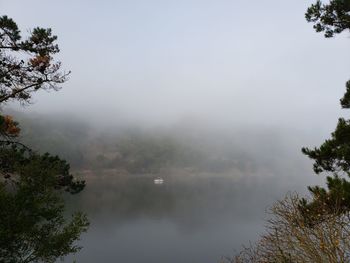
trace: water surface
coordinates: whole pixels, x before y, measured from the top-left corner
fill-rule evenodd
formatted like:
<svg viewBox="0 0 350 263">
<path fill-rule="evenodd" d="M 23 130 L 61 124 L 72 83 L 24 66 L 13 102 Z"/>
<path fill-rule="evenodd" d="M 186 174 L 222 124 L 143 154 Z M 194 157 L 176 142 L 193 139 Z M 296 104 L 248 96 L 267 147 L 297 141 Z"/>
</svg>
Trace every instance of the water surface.
<svg viewBox="0 0 350 263">
<path fill-rule="evenodd" d="M 256 239 L 263 230 L 266 209 L 273 201 L 283 196 L 288 190 L 300 187 L 287 182 L 285 178 L 262 176 L 261 178 L 254 176 L 238 177 L 233 174 L 208 174 L 164 175 L 165 184 L 155 185 L 153 180 L 157 176 L 147 175 L 115 175 L 110 173 L 102 175 L 94 176 L 88 180 L 88 186 L 80 196 L 77 206 L 88 213 L 91 225 L 87 233 L 83 235 L 80 243 L 84 248 L 73 257 L 66 258 L 65 262 L 71 262 L 72 258 L 80 262 L 141 262 L 145 263 L 166 262 L 192 262 L 218 262 L 222 256 L 232 256 L 245 244 Z"/>
</svg>

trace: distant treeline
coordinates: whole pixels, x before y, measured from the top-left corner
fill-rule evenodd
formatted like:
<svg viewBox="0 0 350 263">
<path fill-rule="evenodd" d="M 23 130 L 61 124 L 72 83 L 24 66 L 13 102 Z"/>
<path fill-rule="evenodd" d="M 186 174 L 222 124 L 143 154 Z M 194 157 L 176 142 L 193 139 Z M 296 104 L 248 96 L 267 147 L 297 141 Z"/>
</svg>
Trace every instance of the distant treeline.
<svg viewBox="0 0 350 263">
<path fill-rule="evenodd" d="M 41 152 L 49 152 L 57 154 L 68 160 L 73 168 L 78 169 L 117 169 L 124 170 L 129 173 L 157 173 L 161 168 L 176 167 L 200 166 L 200 162 L 205 158 L 203 154 L 189 146 L 182 143 L 170 136 L 160 134 L 156 135 L 145 132 L 126 129 L 106 132 L 102 131 L 97 132 L 86 124 L 78 121 L 73 121 L 62 118 L 52 119 L 49 120 L 44 117 L 33 117 L 21 115 L 21 126 L 24 128 L 23 141 L 35 149 Z"/>
<path fill-rule="evenodd" d="M 292 157 L 290 147 L 286 147 L 285 143 L 292 144 L 291 142 L 278 136 L 271 131 L 260 131 L 250 130 L 225 136 L 202 129 L 187 128 L 167 129 L 145 129 L 133 127 L 126 127 L 110 129 L 97 129 L 74 117 L 31 114 L 25 114 L 17 112 L 11 112 L 20 123 L 23 130 L 22 134 L 24 142 L 38 151 L 56 154 L 68 160 L 73 169 L 79 170 L 84 169 L 96 170 L 107 169 L 117 169 L 131 174 L 158 173 L 165 169 L 180 168 L 200 172 L 217 173 L 240 172 L 244 174 L 262 173 L 277 174 L 281 171 L 285 171 L 285 167 L 290 166 L 289 172 L 294 172 L 293 163 L 299 155 L 294 152 Z"/>
</svg>

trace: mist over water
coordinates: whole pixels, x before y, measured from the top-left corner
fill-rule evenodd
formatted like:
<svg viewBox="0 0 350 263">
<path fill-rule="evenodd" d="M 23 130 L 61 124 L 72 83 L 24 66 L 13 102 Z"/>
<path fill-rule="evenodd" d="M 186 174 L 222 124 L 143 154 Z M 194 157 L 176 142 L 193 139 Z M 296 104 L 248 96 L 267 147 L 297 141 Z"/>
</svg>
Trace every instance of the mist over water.
<svg viewBox="0 0 350 263">
<path fill-rule="evenodd" d="M 223 256 L 231 256 L 240 249 L 243 243 L 254 242 L 263 230 L 263 219 L 268 218 L 264 211 L 276 200 L 282 198 L 289 190 L 298 191 L 304 194 L 306 189 L 304 183 L 311 182 L 311 176 L 305 180 L 294 172 L 300 172 L 307 176 L 302 168 L 293 172 L 287 171 L 283 174 L 277 174 L 272 171 L 278 167 L 271 167 L 271 170 L 266 170 L 259 175 L 246 173 L 242 174 L 228 173 L 201 173 L 190 171 L 169 171 L 160 174 L 165 181 L 164 185 L 156 185 L 152 182 L 156 175 L 135 175 L 131 176 L 119 175 L 112 171 L 101 174 L 87 176 L 88 188 L 79 198 L 79 206 L 85 211 L 89 211 L 92 225 L 89 232 L 82 239 L 83 251 L 73 258 L 83 261 L 94 262 L 98 261 L 109 262 L 121 261 L 128 262 L 216 262 Z"/>
<path fill-rule="evenodd" d="M 23 133 L 21 139 L 36 150 L 60 155 L 71 163 L 72 170 L 87 182 L 86 189 L 79 196 L 67 197 L 68 210 L 79 209 L 87 213 L 91 221 L 91 227 L 79 243 L 83 248 L 79 253 L 63 261 L 70 262 L 75 258 L 79 262 L 190 262 L 216 262 L 223 256 L 231 256 L 250 240 L 255 241 L 263 229 L 266 208 L 290 191 L 305 194 L 307 185 L 322 184 L 324 176 L 314 176 L 311 162 L 301 154 L 301 147 L 318 145 L 329 136 L 342 112 L 338 102 L 343 93 L 350 65 L 350 53 L 344 53 L 349 41 L 345 35 L 326 41 L 304 21 L 304 11 L 314 1 L 225 1 L 182 1 L 44 1 L 12 1 L 0 1 L 1 10 L 16 21 L 23 32 L 36 26 L 51 27 L 57 36 L 61 51 L 58 56 L 65 69 L 72 71 L 70 79 L 59 92 L 38 92 L 29 108 L 10 103 L 3 110 L 20 122 Z M 158 177 L 164 178 L 164 185 L 155 185 L 153 180 Z"/>
<path fill-rule="evenodd" d="M 80 244 L 83 248 L 81 252 L 74 256 L 69 257 L 63 262 L 71 262 L 74 258 L 81 262 L 113 262 L 117 261 L 130 262 L 216 262 L 223 256 L 231 256 L 250 241 L 254 242 L 263 231 L 264 221 L 268 216 L 265 212 L 272 203 L 284 197 L 286 193 L 296 191 L 305 195 L 307 185 L 321 184 L 323 178 L 313 175 L 310 162 L 301 154 L 300 149 L 305 143 L 319 140 L 297 130 L 277 129 L 259 126 L 239 127 L 232 129 L 206 126 L 203 122 L 185 121 L 169 126 L 160 126 L 152 127 L 120 125 L 112 128 L 101 127 L 97 128 L 80 120 L 75 120 L 66 115 L 54 118 L 50 115 L 28 115 L 14 111 L 8 111 L 21 121 L 23 129 L 27 132 L 22 139 L 35 149 L 59 154 L 70 162 L 74 173 L 87 181 L 86 189 L 77 196 L 67 197 L 68 211 L 78 208 L 89 215 L 91 225 L 88 232 L 82 236 Z M 153 180 L 158 177 L 164 178 L 164 185 L 155 185 Z"/>
</svg>

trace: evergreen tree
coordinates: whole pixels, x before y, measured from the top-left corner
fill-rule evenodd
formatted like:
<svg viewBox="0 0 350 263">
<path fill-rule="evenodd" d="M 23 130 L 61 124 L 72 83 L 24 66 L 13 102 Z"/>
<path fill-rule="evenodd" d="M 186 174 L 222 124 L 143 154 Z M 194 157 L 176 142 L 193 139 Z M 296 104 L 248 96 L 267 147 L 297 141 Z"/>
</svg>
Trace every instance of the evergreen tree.
<svg viewBox="0 0 350 263">
<path fill-rule="evenodd" d="M 331 134 L 331 138 L 326 140 L 321 146 L 313 149 L 303 148 L 302 152 L 310 158 L 314 160 L 313 168 L 316 175 L 324 172 L 329 174 L 326 179 L 326 183 L 327 187 L 325 188 L 319 186 L 309 187 L 312 197 L 312 202 L 307 202 L 304 198 L 301 203 L 300 208 L 308 221 L 311 222 L 325 215 L 332 213 L 342 213 L 350 210 L 350 183 L 349 179 L 350 175 L 350 120 L 339 118 L 335 131 Z M 334 0 L 325 5 L 319 1 L 309 7 L 305 16 L 308 22 L 314 22 L 314 27 L 317 32 L 325 32 L 325 37 L 332 37 L 337 33 L 350 29 L 350 0 Z M 346 91 L 344 95 L 340 100 L 341 107 L 345 109 L 350 109 L 350 80 L 346 84 Z"/>
<path fill-rule="evenodd" d="M 340 33 L 345 30 L 350 30 L 350 0 L 331 0 L 328 4 L 324 4 L 319 0 L 317 2 L 309 7 L 305 15 L 307 21 L 314 23 L 314 29 L 318 32 L 324 32 L 326 38 L 332 37 L 336 34 Z"/>
<path fill-rule="evenodd" d="M 10 116 L 5 116 L 0 111 L 0 262 L 8 263 L 27 262 L 55 262 L 58 258 L 79 250 L 75 243 L 81 233 L 87 230 L 88 224 L 86 216 L 81 213 L 74 213 L 69 220 L 64 215 L 64 209 L 63 192 L 74 194 L 83 190 L 85 183 L 74 178 L 69 172 L 69 164 L 58 157 L 47 154 L 38 154 L 24 145 L 18 140 L 20 132 L 19 124 Z M 33 93 L 41 89 L 49 89 L 58 90 L 60 84 L 66 81 L 69 73 L 65 73 L 60 70 L 61 63 L 54 61 L 53 55 L 59 52 L 59 48 L 55 42 L 57 37 L 52 34 L 51 29 L 36 28 L 32 31 L 27 39 L 23 41 L 16 23 L 6 16 L 1 16 L 0 21 L 0 109 L 6 102 L 17 101 L 23 104 L 29 104 Z"/>
</svg>

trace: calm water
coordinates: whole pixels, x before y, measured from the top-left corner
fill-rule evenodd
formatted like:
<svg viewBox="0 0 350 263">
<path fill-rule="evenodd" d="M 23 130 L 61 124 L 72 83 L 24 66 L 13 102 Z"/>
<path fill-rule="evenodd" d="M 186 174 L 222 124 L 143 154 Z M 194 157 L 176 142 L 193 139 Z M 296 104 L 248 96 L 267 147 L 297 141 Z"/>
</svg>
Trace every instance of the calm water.
<svg viewBox="0 0 350 263">
<path fill-rule="evenodd" d="M 281 197 L 290 189 L 295 189 L 295 186 L 286 183 L 285 179 L 272 177 L 262 178 L 253 177 L 239 178 L 233 176 L 213 175 L 202 176 L 198 175 L 184 176 L 164 176 L 165 181 L 163 185 L 156 185 L 152 182 L 155 176 L 146 175 L 132 176 L 101 176 L 88 180 L 88 187 L 80 196 L 77 205 L 82 210 L 87 212 L 91 221 L 91 225 L 88 232 L 84 234 L 80 243 L 84 247 L 79 254 L 64 260 L 71 263 L 74 258 L 79 262 L 140 262 L 144 263 L 173 262 L 191 263 L 196 262 L 218 262 L 222 256 L 231 256 L 250 240 L 255 240 L 262 231 L 263 227 L 266 207 L 274 200 Z"/>
</svg>

